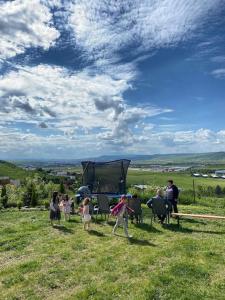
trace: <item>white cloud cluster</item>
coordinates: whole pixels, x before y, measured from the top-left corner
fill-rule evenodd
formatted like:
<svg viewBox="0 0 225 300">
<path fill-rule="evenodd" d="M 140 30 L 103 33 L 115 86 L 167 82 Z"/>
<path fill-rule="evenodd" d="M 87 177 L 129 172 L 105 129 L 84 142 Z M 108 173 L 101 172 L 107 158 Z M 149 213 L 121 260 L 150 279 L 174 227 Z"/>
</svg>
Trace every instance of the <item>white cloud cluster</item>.
<svg viewBox="0 0 225 300">
<path fill-rule="evenodd" d="M 194 0 L 142 0 L 113 1 L 107 0 L 103 1 L 93 0 L 88 1 L 84 0 L 75 0 L 71 6 L 71 12 L 70 23 L 73 30 L 76 42 L 79 46 L 86 50 L 89 56 L 91 55 L 94 59 L 107 59 L 111 57 L 112 53 L 115 55 L 120 51 L 131 45 L 133 48 L 128 48 L 130 53 L 135 48 L 136 51 L 146 51 L 161 47 L 170 46 L 189 38 L 193 33 L 196 28 L 203 24 L 207 20 L 209 10 L 212 14 L 222 4 L 221 0 L 202 0 L 198 1 Z"/>
<path fill-rule="evenodd" d="M 15 153 L 18 148 L 29 157 L 40 156 L 40 153 L 62 153 L 60 149 L 61 144 L 65 155 L 72 156 L 80 155 L 85 156 L 96 154 L 99 149 L 103 152 L 129 148 L 130 151 L 151 152 L 174 152 L 174 146 L 180 151 L 186 147 L 195 147 L 199 138 L 205 146 L 210 144 L 218 146 L 217 140 L 223 145 L 224 132 L 214 133 L 206 130 L 175 132 L 166 131 L 157 133 L 149 122 L 150 117 L 172 112 L 166 108 L 153 107 L 150 103 L 144 107 L 140 105 L 141 99 L 130 105 L 124 97 L 124 93 L 133 87 L 133 83 L 138 77 L 137 65 L 140 58 L 129 62 L 122 62 L 122 55 L 138 53 L 149 55 L 153 49 L 163 47 L 172 46 L 189 38 L 207 19 L 209 11 L 213 12 L 221 6 L 222 0 L 140 0 L 117 1 L 79 0 L 64 1 L 58 0 L 16 0 L 0 3 L 0 58 L 5 59 L 13 57 L 31 47 L 40 47 L 47 50 L 53 45 L 59 36 L 59 32 L 53 25 L 53 18 L 51 10 L 57 7 L 55 15 L 63 17 L 63 10 L 68 9 L 65 13 L 69 24 L 60 24 L 65 26 L 69 25 L 74 37 L 71 43 L 75 43 L 74 47 L 82 51 L 82 60 L 86 56 L 87 61 L 91 61 L 91 66 L 78 71 L 72 71 L 65 68 L 51 65 L 24 66 L 14 65 L 11 70 L 0 76 L 0 118 L 2 126 L 0 133 L 0 153 Z M 39 129 L 48 132 L 52 130 L 56 135 L 40 136 L 29 132 L 25 133 L 5 128 L 4 123 L 13 121 L 36 124 Z M 222 71 L 216 70 L 215 76 L 221 76 Z"/>
<path fill-rule="evenodd" d="M 13 1 L 10 1 L 0 4 L 0 59 L 8 58 L 24 52 L 28 47 L 41 47 L 46 50 L 52 45 L 59 36 L 59 32 L 52 26 L 52 16 L 48 8 L 38 0 L 17 0 Z"/>
<path fill-rule="evenodd" d="M 151 154 L 158 153 L 178 153 L 197 152 L 216 151 L 224 151 L 225 143 L 225 130 L 216 132 L 206 129 L 200 129 L 196 131 L 191 131 L 165 132 L 159 133 L 152 131 L 144 136 L 140 136 L 136 135 L 136 141 L 133 141 L 131 145 L 124 143 L 117 144 L 115 143 L 106 143 L 102 140 L 96 141 L 96 136 L 93 134 L 85 135 L 81 135 L 72 139 L 68 136 L 56 135 L 40 136 L 30 133 L 23 133 L 17 129 L 18 131 L 1 128 L 0 135 L 0 153 L 3 158 L 15 157 L 15 153 L 19 158 L 30 158 L 41 157 L 50 158 L 91 157 L 99 155 L 100 150 L 104 153 L 112 154 L 120 151 L 126 153 L 147 153 Z"/>
<path fill-rule="evenodd" d="M 0 119 L 5 122 L 13 120 L 19 122 L 36 122 L 40 128 L 45 128 L 49 127 L 61 130 L 69 135 L 73 135 L 76 131 L 83 130 L 87 132 L 96 128 L 107 132 L 108 137 L 124 136 L 129 132 L 129 128 L 145 118 L 170 111 L 171 110 L 157 108 L 148 106 L 144 108 L 138 106 L 132 107 L 125 103 L 123 98 L 123 94 L 127 89 L 132 88 L 130 82 L 135 74 L 131 73 L 126 73 L 126 75 L 117 73 L 117 80 L 106 74 L 93 74 L 86 69 L 82 71 L 71 74 L 65 69 L 60 67 L 45 65 L 40 65 L 36 67 L 19 67 L 16 71 L 12 71 L 0 77 L 0 96 L 2 100 L 2 104 L 0 108 Z"/>
</svg>

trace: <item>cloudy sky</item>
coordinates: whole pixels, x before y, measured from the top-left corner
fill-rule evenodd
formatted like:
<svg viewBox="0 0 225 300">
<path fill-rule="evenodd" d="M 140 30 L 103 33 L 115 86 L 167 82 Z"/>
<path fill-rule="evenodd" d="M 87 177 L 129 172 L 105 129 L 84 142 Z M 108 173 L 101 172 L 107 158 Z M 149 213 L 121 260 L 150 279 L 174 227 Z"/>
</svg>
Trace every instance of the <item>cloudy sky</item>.
<svg viewBox="0 0 225 300">
<path fill-rule="evenodd" d="M 225 0 L 66 0 L 26 0 L 0 1 L 0 159 L 31 158 L 79 158 L 109 154 L 132 153 L 139 154 L 225 151 Z"/>
</svg>

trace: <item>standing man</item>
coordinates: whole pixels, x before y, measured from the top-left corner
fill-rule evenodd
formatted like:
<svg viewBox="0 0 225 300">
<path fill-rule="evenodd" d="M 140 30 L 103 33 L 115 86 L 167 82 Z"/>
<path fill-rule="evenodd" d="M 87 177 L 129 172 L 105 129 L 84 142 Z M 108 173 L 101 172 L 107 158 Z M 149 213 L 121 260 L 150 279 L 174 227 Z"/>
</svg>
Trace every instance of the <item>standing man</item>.
<svg viewBox="0 0 225 300">
<path fill-rule="evenodd" d="M 171 203 L 173 211 L 175 212 L 173 213 L 178 213 L 178 209 L 177 207 L 179 191 L 176 185 L 173 184 L 173 180 L 168 180 L 168 184 L 166 190 L 166 196 L 167 200 Z"/>
</svg>

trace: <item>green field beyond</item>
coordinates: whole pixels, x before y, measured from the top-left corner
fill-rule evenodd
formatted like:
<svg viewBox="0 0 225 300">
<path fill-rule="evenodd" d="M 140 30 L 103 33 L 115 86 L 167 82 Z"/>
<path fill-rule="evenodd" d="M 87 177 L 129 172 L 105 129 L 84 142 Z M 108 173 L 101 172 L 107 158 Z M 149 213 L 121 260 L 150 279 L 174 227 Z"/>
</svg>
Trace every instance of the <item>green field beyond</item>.
<svg viewBox="0 0 225 300">
<path fill-rule="evenodd" d="M 34 300 L 43 299 L 135 299 L 188 299 L 224 299 L 225 277 L 225 238 L 225 225 L 222 221 L 190 220 L 182 221 L 179 229 L 173 219 L 171 224 L 163 227 L 157 223 L 150 227 L 149 212 L 146 208 L 144 214 L 144 225 L 129 225 L 129 231 L 134 237 L 129 241 L 121 236 L 110 236 L 114 222 L 113 218 L 107 225 L 103 221 L 97 224 L 92 224 L 91 232 L 84 232 L 78 216 L 72 216 L 71 222 L 62 222 L 62 226 L 54 228 L 49 225 L 48 212 L 34 212 L 2 211 L 0 219 L 0 267 L 0 281 L 1 288 L 0 299 L 30 299 Z M 225 215 L 225 210 L 207 207 L 189 205 L 180 207 L 181 212 L 209 213 Z M 121 228 L 119 234 L 123 233 Z"/>
<path fill-rule="evenodd" d="M 190 173 L 173 172 L 169 173 L 155 172 L 145 171 L 139 170 L 141 171 L 135 170 L 129 170 L 128 173 L 128 177 L 127 181 L 129 185 L 138 184 L 142 184 L 156 186 L 160 186 L 162 187 L 167 185 L 167 180 L 169 179 L 173 179 L 177 186 L 182 189 L 192 189 L 193 185 L 193 180 L 195 181 L 195 185 L 209 186 L 213 186 L 220 185 L 221 187 L 225 187 L 225 179 L 223 179 L 203 178 L 199 177 L 199 178 L 192 177 Z"/>
</svg>

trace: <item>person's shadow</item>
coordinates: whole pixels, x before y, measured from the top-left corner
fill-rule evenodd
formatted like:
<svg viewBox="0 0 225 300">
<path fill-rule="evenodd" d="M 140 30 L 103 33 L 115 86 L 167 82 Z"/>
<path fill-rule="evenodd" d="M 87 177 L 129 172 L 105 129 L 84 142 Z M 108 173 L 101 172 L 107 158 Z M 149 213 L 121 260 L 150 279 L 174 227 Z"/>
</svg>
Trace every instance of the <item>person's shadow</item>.
<svg viewBox="0 0 225 300">
<path fill-rule="evenodd" d="M 63 225 L 53 225 L 53 228 L 57 229 L 59 231 L 63 232 L 65 234 L 73 234 L 74 232 L 72 229 L 68 228 Z"/>
<path fill-rule="evenodd" d="M 99 237 L 105 237 L 105 234 L 101 232 L 91 229 L 92 230 L 86 231 L 91 235 L 93 235 Z"/>
<path fill-rule="evenodd" d="M 148 246 L 155 247 L 157 246 L 153 243 L 152 243 L 148 240 L 143 240 L 135 238 L 131 237 L 133 238 L 129 238 L 129 242 L 130 244 L 134 244 L 142 246 Z"/>
</svg>

